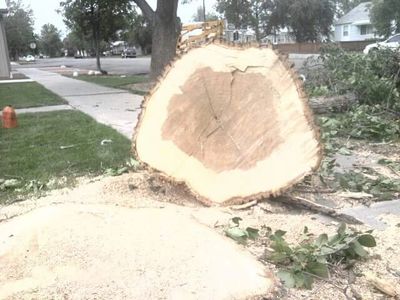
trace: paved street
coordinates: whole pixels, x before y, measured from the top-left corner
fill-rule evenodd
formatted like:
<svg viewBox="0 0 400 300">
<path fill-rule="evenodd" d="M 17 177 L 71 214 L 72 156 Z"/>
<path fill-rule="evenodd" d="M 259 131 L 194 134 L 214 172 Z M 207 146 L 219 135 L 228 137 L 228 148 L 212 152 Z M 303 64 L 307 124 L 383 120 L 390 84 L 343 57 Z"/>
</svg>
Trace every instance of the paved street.
<svg viewBox="0 0 400 300">
<path fill-rule="evenodd" d="M 117 57 L 101 57 L 102 68 L 112 74 L 122 74 L 131 75 L 149 73 L 151 59 L 150 56 L 144 57 L 125 59 Z M 67 67 L 81 69 L 92 70 L 96 70 L 96 62 L 95 58 L 91 58 L 77 59 L 69 57 L 63 57 L 61 58 L 38 59 L 33 63 L 22 65 L 23 68 L 38 68 L 59 67 L 64 64 Z M 299 69 L 302 65 L 306 58 L 314 55 L 302 54 L 291 54 L 289 57 L 290 61 L 294 63 L 296 69 Z M 13 65 L 14 71 L 17 66 Z"/>
<path fill-rule="evenodd" d="M 119 57 L 102 57 L 101 62 L 103 69 L 107 71 L 112 74 L 120 74 L 133 75 L 138 74 L 149 73 L 150 69 L 150 61 L 151 59 L 149 55 L 148 57 L 144 57 L 123 59 Z M 96 62 L 95 58 L 89 58 L 77 59 L 69 57 L 62 57 L 60 58 L 38 59 L 33 63 L 25 64 L 22 66 L 13 66 L 13 70 L 17 67 L 30 68 L 36 68 L 59 67 L 64 64 L 67 67 L 91 70 L 96 70 Z"/>
</svg>

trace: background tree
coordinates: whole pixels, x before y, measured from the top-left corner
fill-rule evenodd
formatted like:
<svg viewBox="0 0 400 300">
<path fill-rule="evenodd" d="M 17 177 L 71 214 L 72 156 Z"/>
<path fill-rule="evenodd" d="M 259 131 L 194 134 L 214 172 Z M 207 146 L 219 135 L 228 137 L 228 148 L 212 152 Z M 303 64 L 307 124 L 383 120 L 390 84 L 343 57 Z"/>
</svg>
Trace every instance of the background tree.
<svg viewBox="0 0 400 300">
<path fill-rule="evenodd" d="M 329 0 L 293 0 L 288 9 L 289 16 L 287 19 L 287 24 L 292 30 L 297 42 L 316 41 L 321 40 L 321 37 L 329 37 L 331 30 L 331 26 L 333 23 L 335 11 L 334 3 Z"/>
<path fill-rule="evenodd" d="M 400 0 L 374 0 L 373 3 L 370 14 L 371 16 L 372 22 L 377 31 L 378 34 L 387 37 L 395 33 L 400 33 Z"/>
<path fill-rule="evenodd" d="M 244 28 L 250 25 L 252 16 L 251 15 L 252 11 L 251 7 L 254 0 L 217 0 L 216 7 L 217 12 L 223 14 L 228 23 L 233 24 L 237 29 Z"/>
<path fill-rule="evenodd" d="M 70 56 L 74 56 L 78 51 L 81 52 L 85 50 L 87 50 L 91 48 L 90 42 L 87 42 L 91 39 L 89 38 L 84 36 L 82 32 L 71 31 L 64 39 L 63 42 L 63 46 L 64 50 L 67 50 L 67 55 Z"/>
<path fill-rule="evenodd" d="M 151 53 L 153 28 L 152 26 L 144 16 L 140 14 L 134 9 L 129 18 L 129 22 L 128 29 L 121 34 L 121 39 L 126 41 L 130 46 L 138 45 L 142 48 L 143 54 L 147 54 Z"/>
<path fill-rule="evenodd" d="M 250 27 L 254 30 L 257 42 L 259 41 L 268 33 L 267 29 L 267 25 L 269 17 L 269 8 L 267 0 L 217 0 L 216 8 L 219 13 L 223 14 L 228 23 L 233 24 L 237 29 Z"/>
<path fill-rule="evenodd" d="M 100 60 L 100 47 L 102 41 L 108 42 L 116 36 L 117 31 L 126 28 L 127 22 L 126 17 L 130 15 L 132 7 L 129 0 L 66 0 L 60 3 L 62 12 L 64 16 L 64 23 L 73 31 L 80 33 L 84 36 L 89 37 L 92 41 L 96 57 L 97 69 L 103 73 L 107 73 L 102 70 Z"/>
<path fill-rule="evenodd" d="M 268 2 L 264 0 L 251 0 L 250 3 L 251 14 L 250 15 L 250 20 L 249 18 L 251 28 L 255 31 L 256 39 L 258 41 L 260 41 L 262 37 L 270 33 L 265 29 L 267 29 L 267 25 L 269 20 L 269 14 L 268 5 L 267 7 Z"/>
<path fill-rule="evenodd" d="M 148 23 L 152 25 L 153 29 L 152 48 L 151 73 L 151 77 L 154 78 L 161 74 L 166 65 L 173 59 L 176 53 L 176 48 L 177 40 L 181 30 L 181 26 L 180 21 L 177 17 L 178 0 L 157 0 L 157 7 L 155 12 L 151 7 L 146 0 L 133 0 L 141 10 Z"/>
<path fill-rule="evenodd" d="M 52 57 L 60 56 L 60 51 L 63 45 L 61 41 L 61 34 L 59 30 L 52 24 L 46 24 L 42 26 L 41 32 L 39 40 L 39 48 L 44 54 L 49 56 Z"/>
<path fill-rule="evenodd" d="M 199 6 L 196 11 L 192 18 L 193 22 L 204 22 L 204 14 L 204 10 L 202 6 Z M 206 12 L 206 19 L 205 21 L 215 21 L 219 19 L 217 15 L 215 13 L 211 12 Z"/>
<path fill-rule="evenodd" d="M 268 0 L 267 5 L 267 9 L 269 10 L 267 27 L 270 31 L 286 27 L 292 31 L 297 42 L 318 41 L 325 37 L 329 37 L 335 14 L 335 2 L 332 0 Z"/>
<path fill-rule="evenodd" d="M 9 9 L 9 13 L 5 19 L 5 28 L 8 44 L 9 54 L 12 60 L 18 60 L 19 56 L 30 52 L 31 50 L 29 47 L 30 43 L 36 41 L 33 31 L 33 25 L 34 23 L 32 10 L 28 7 L 23 7 L 21 0 L 15 1 L 7 0 L 7 5 Z"/>
</svg>

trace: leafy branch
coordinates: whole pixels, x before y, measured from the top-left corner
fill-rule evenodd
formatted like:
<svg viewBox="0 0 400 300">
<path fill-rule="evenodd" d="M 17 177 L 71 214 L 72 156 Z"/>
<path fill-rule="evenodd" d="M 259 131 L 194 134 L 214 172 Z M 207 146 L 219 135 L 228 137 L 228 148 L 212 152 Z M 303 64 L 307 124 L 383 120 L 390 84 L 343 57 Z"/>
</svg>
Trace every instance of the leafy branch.
<svg viewBox="0 0 400 300">
<path fill-rule="evenodd" d="M 363 247 L 375 247 L 376 243 L 375 239 L 371 234 L 372 231 L 363 232 L 356 232 L 346 228 L 344 223 L 339 226 L 336 234 L 330 237 L 324 233 L 313 239 L 313 235 L 309 233 L 307 227 L 304 228 L 303 235 L 303 240 L 296 246 L 289 245 L 284 236 L 286 232 L 278 229 L 274 234 L 269 236 L 271 243 L 265 254 L 267 260 L 281 267 L 277 275 L 284 283 L 287 287 L 291 288 L 295 287 L 300 288 L 311 288 L 315 278 L 321 278 L 325 279 L 330 277 L 329 265 L 341 263 L 366 257 L 368 253 Z"/>
</svg>

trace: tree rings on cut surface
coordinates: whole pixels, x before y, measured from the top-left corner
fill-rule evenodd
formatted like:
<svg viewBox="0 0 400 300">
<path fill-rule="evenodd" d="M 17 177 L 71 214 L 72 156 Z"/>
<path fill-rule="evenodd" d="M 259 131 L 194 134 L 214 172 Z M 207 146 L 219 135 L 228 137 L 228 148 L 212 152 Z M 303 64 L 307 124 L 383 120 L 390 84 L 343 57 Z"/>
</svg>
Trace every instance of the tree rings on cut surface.
<svg viewBox="0 0 400 300">
<path fill-rule="evenodd" d="M 260 197 L 279 194 L 283 190 L 297 182 L 319 165 L 321 158 L 321 148 L 308 105 L 296 76 L 287 63 L 281 60 L 271 48 L 250 48 L 242 49 L 215 44 L 211 44 L 191 51 L 173 63 L 157 86 L 144 101 L 143 109 L 136 130 L 133 147 L 138 159 L 168 176 L 171 180 L 184 183 L 204 202 L 214 204 L 225 204 L 242 203 Z"/>
</svg>

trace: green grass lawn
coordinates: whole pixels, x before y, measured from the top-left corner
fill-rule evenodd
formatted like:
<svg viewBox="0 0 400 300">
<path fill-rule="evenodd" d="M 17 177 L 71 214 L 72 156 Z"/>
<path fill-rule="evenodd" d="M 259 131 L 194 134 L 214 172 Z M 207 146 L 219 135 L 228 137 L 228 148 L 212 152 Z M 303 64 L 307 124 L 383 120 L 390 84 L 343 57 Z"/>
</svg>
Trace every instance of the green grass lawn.
<svg viewBox="0 0 400 300">
<path fill-rule="evenodd" d="M 144 75 L 127 75 L 126 77 L 122 77 L 118 75 L 108 75 L 94 76 L 84 75 L 80 75 L 77 77 L 73 79 L 78 79 L 90 82 L 109 87 L 116 88 L 122 88 L 127 85 L 132 84 L 148 81 L 148 77 Z"/>
<path fill-rule="evenodd" d="M 71 184 L 77 176 L 102 174 L 108 168 L 115 168 L 123 166 L 130 157 L 130 141 L 110 127 L 98 123 L 91 118 L 80 112 L 74 111 L 60 111 L 47 113 L 25 114 L 19 115 L 19 127 L 15 129 L 0 129 L 0 180 L 16 178 L 21 182 L 21 186 L 25 186 L 31 181 L 46 183 L 52 180 L 65 177 L 66 181 L 61 186 Z M 0 203 L 14 201 L 16 197 L 25 197 L 13 189 L 3 189 L 0 193 Z M 112 142 L 101 145 L 102 140 L 112 140 Z"/>
<path fill-rule="evenodd" d="M 6 105 L 11 105 L 15 108 L 23 108 L 53 105 L 65 104 L 64 100 L 39 84 L 35 82 L 30 82 L 26 83 L 20 83 L 0 84 L 0 109 L 3 109 Z"/>
<path fill-rule="evenodd" d="M 148 75 L 127 75 L 126 77 L 122 77 L 118 75 L 103 75 L 99 76 L 79 75 L 78 77 L 74 77 L 68 76 L 75 79 L 76 79 L 85 81 L 101 85 L 113 88 L 126 89 L 130 91 L 135 94 L 138 94 L 142 95 L 147 93 L 144 92 L 127 87 L 132 84 L 141 83 L 149 81 Z"/>
</svg>

